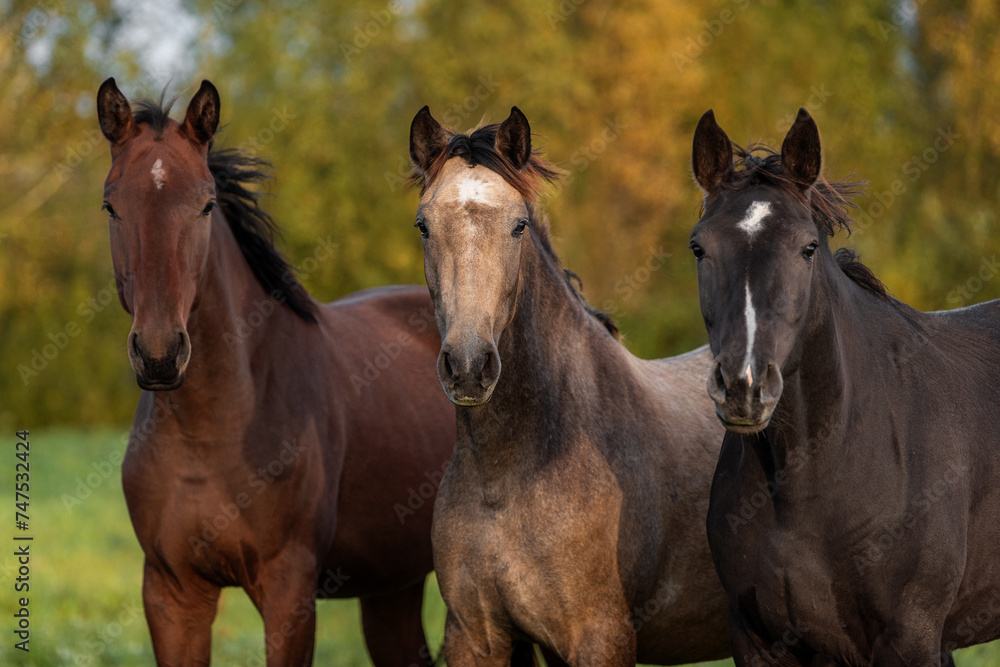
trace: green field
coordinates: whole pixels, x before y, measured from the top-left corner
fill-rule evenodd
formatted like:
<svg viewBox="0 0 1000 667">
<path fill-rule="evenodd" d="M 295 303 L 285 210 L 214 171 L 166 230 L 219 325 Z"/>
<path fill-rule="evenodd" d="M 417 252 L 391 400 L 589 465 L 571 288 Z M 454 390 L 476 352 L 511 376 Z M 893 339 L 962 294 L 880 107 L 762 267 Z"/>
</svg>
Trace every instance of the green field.
<svg viewBox="0 0 1000 667">
<path fill-rule="evenodd" d="M 84 432 L 72 430 L 31 431 L 31 473 L 30 528 L 26 534 L 32 535 L 30 571 L 30 655 L 14 649 L 13 629 L 15 561 L 11 547 L 0 558 L 0 601 L 3 619 L 0 658 L 1 665 L 151 665 L 153 657 L 141 605 L 141 554 L 130 525 L 122 494 L 119 469 L 107 463 L 123 450 L 122 431 L 105 429 Z M 214 665 L 245 665 L 259 655 L 263 647 L 262 621 L 241 590 L 227 589 L 214 628 Z M 351 599 L 319 603 L 316 665 L 369 666 L 362 639 L 357 603 Z M 7 459 L 2 464 L 3 516 L 10 545 L 15 534 L 13 500 L 9 479 L 13 478 L 15 435 L 5 434 Z M 438 649 L 443 633 L 444 607 L 432 577 L 429 583 L 424 615 L 431 646 Z M 957 657 L 961 667 L 975 667 L 1000 664 L 1000 645 L 993 644 L 960 652 Z M 66 498 L 86 496 L 86 489 L 92 492 L 77 503 L 68 503 Z"/>
</svg>

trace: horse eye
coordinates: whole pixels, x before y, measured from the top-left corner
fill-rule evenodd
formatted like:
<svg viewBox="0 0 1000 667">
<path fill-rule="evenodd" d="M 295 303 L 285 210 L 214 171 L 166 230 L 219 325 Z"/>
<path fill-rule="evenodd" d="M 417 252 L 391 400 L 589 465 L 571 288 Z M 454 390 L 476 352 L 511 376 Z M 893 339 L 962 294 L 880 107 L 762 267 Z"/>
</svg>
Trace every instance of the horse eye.
<svg viewBox="0 0 1000 667">
<path fill-rule="evenodd" d="M 425 223 L 422 219 L 418 219 L 414 225 L 420 232 L 423 239 L 429 238 L 429 233 Z"/>
<path fill-rule="evenodd" d="M 812 242 L 808 244 L 802 252 L 803 256 L 808 259 L 813 256 L 818 246 L 818 242 Z"/>
<path fill-rule="evenodd" d="M 105 201 L 102 205 L 101 210 L 106 210 L 111 218 L 118 219 L 118 217 L 111 205 Z"/>
<path fill-rule="evenodd" d="M 209 201 L 206 205 L 202 211 L 201 210 L 201 215 L 206 217 L 209 216 L 216 205 L 216 201 Z"/>
<path fill-rule="evenodd" d="M 696 260 L 700 260 L 704 257 L 705 253 L 703 249 L 697 244 L 692 241 L 690 245 L 690 248 L 695 256 Z"/>
<path fill-rule="evenodd" d="M 525 228 L 528 222 L 525 218 L 518 221 L 518 222 L 515 228 L 512 232 L 512 237 L 518 238 L 522 237 Z"/>
</svg>

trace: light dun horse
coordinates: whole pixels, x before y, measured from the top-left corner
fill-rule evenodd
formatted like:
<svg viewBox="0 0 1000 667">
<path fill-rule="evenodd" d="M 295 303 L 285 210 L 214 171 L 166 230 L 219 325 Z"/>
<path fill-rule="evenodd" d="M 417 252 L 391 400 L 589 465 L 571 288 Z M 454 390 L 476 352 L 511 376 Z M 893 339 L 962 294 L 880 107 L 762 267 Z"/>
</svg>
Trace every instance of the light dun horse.
<svg viewBox="0 0 1000 667">
<path fill-rule="evenodd" d="M 422 195 L 415 223 L 423 237 L 426 275 L 442 340 L 437 372 L 445 392 L 457 406 L 458 443 L 437 497 L 433 531 L 435 566 L 448 611 L 444 652 L 449 665 L 505 665 L 518 641 L 535 640 L 573 665 L 631 666 L 640 661 L 670 664 L 728 656 L 727 605 L 711 562 L 704 527 L 710 481 L 722 435 L 702 386 L 712 360 L 706 347 L 672 359 L 647 361 L 633 357 L 618 340 L 609 319 L 589 309 L 562 269 L 550 245 L 546 223 L 535 208 L 540 180 L 553 178 L 553 171 L 531 152 L 529 123 L 516 107 L 502 124 L 483 127 L 468 135 L 446 132 L 424 107 L 411 124 L 410 152 Z"/>
<path fill-rule="evenodd" d="M 951 311 L 923 314 L 888 296 L 879 281 L 849 250 L 830 251 L 827 240 L 837 228 L 850 225 L 845 203 L 855 187 L 820 180 L 820 142 L 816 123 L 801 109 L 778 153 L 740 150 L 734 163 L 733 146 L 709 111 L 700 121 L 694 137 L 694 173 L 705 194 L 704 213 L 690 237 L 697 263 L 702 310 L 715 360 L 707 387 L 727 432 L 713 483 L 708 525 L 712 553 L 732 607 L 730 626 L 736 664 L 812 665 L 827 659 L 838 664 L 921 667 L 951 664 L 950 650 L 1000 638 L 1000 310 L 996 301 Z"/>
<path fill-rule="evenodd" d="M 314 597 L 360 597 L 365 636 L 376 666 L 425 664 L 427 655 L 420 614 L 424 576 L 431 570 L 430 511 L 417 511 L 401 525 L 393 508 L 443 466 L 454 446 L 454 410 L 439 392 L 433 370 L 439 343 L 425 289 L 387 288 L 360 293 L 326 306 L 316 302 L 303 289 L 271 243 L 274 227 L 248 187 L 264 179 L 261 161 L 237 153 L 210 150 L 219 120 L 219 94 L 204 81 L 179 124 L 156 104 L 143 104 L 136 115 L 110 78 L 97 93 L 100 125 L 111 146 L 112 163 L 103 194 L 109 216 L 113 264 L 122 306 L 134 317 L 126 348 L 142 392 L 123 469 L 124 493 L 144 558 L 143 602 L 158 663 L 166 665 L 208 664 L 212 628 L 221 586 L 242 586 L 263 616 L 268 666 L 306 665 L 312 661 L 315 624 Z M 370 385 L 350 382 L 389 350 L 396 357 Z"/>
</svg>

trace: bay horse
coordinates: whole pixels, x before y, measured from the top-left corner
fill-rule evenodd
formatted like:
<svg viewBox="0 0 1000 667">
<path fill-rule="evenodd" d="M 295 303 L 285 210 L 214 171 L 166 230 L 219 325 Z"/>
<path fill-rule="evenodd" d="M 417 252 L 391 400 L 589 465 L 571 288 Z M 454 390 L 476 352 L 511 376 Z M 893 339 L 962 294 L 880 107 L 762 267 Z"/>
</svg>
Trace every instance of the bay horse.
<svg viewBox="0 0 1000 667">
<path fill-rule="evenodd" d="M 422 188 L 416 223 L 423 240 L 426 276 L 442 341 L 436 369 L 444 391 L 457 406 L 458 441 L 436 499 L 432 537 L 436 572 L 447 608 L 444 655 L 450 667 L 504 665 L 518 641 L 535 641 L 569 665 L 633 666 L 637 661 L 667 664 L 686 663 L 728 656 L 727 604 L 712 565 L 704 527 L 710 484 L 723 432 L 701 387 L 712 359 L 706 346 L 672 359 L 640 360 L 625 350 L 610 319 L 588 306 L 552 250 L 547 223 L 536 207 L 542 182 L 555 178 L 555 170 L 532 151 L 529 122 L 516 106 L 505 121 L 462 134 L 444 129 L 424 106 L 411 122 L 410 145 L 414 181 Z"/>
<path fill-rule="evenodd" d="M 713 556 L 730 604 L 731 643 L 737 665 L 809 665 L 825 659 L 842 665 L 919 666 L 952 665 L 951 650 L 1000 638 L 1000 413 L 1000 301 L 947 311 L 922 313 L 893 298 L 850 249 L 831 250 L 827 241 L 837 229 L 850 229 L 849 201 L 861 184 L 821 179 L 821 148 L 817 124 L 805 109 L 800 110 L 778 153 L 765 147 L 735 148 L 709 111 L 700 119 L 693 140 L 693 169 L 705 196 L 702 214 L 690 237 L 697 264 L 701 308 L 715 360 L 707 377 L 707 388 L 726 433 L 712 487 L 707 527 Z"/>
<path fill-rule="evenodd" d="M 101 128 L 111 147 L 112 162 L 104 190 L 115 276 L 122 306 L 134 318 L 126 349 L 142 391 L 122 469 L 124 491 L 133 526 L 144 554 L 143 601 L 157 663 L 165 665 L 208 664 L 212 629 L 221 587 L 242 586 L 263 617 L 267 665 L 307 665 L 313 658 L 316 597 L 359 597 L 367 647 L 375 665 L 404 666 L 429 663 L 420 614 L 424 579 L 432 567 L 430 509 L 404 512 L 410 492 L 441 473 L 455 443 L 454 410 L 437 389 L 434 367 L 439 342 L 426 289 L 387 286 L 321 305 L 306 292 L 272 242 L 276 229 L 252 188 L 266 179 L 264 161 L 235 151 L 211 150 L 221 110 L 217 89 L 205 80 L 190 102 L 182 123 L 169 118 L 170 104 L 140 103 L 135 114 L 111 78 L 98 89 L 97 104 Z"/>
</svg>

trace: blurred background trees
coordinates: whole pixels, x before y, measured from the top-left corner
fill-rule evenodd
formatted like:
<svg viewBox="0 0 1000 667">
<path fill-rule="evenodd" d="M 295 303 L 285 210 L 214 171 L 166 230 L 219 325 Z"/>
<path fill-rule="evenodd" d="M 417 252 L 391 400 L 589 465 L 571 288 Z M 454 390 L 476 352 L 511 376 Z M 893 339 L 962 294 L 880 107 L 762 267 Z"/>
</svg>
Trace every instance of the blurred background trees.
<svg viewBox="0 0 1000 667">
<path fill-rule="evenodd" d="M 544 201 L 562 260 L 582 277 L 588 299 L 617 316 L 632 350 L 643 357 L 677 354 L 706 341 L 698 309 L 695 270 L 686 244 L 701 201 L 688 166 L 695 121 L 708 107 L 739 144 L 762 140 L 778 146 L 800 105 L 812 111 L 822 131 L 825 176 L 868 179 L 870 195 L 859 200 L 857 233 L 833 243 L 855 245 L 894 295 L 924 310 L 955 307 L 999 296 L 997 202 L 1000 161 L 1000 43 L 995 38 L 1000 10 L 994 0 L 862 0 L 850 3 L 749 0 L 680 1 L 528 0 L 494 3 L 477 0 L 344 0 L 335 6 L 292 0 L 0 1 L 0 267 L 0 428 L 63 424 L 128 423 L 138 395 L 124 349 L 129 323 L 114 294 L 105 214 L 100 211 L 102 183 L 111 162 L 93 110 L 97 86 L 110 75 L 131 98 L 179 94 L 178 116 L 201 78 L 211 78 L 222 94 L 224 130 L 216 144 L 253 151 L 275 164 L 266 205 L 285 230 L 283 246 L 314 295 L 327 301 L 363 287 L 400 282 L 422 283 L 422 250 L 412 223 L 418 195 L 406 187 L 408 127 L 417 109 L 428 103 L 436 118 L 458 130 L 505 118 L 512 104 L 524 110 L 546 155 L 567 172 Z M 316 261 L 320 245 L 336 244 L 332 258 Z"/>
</svg>

